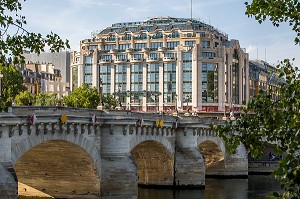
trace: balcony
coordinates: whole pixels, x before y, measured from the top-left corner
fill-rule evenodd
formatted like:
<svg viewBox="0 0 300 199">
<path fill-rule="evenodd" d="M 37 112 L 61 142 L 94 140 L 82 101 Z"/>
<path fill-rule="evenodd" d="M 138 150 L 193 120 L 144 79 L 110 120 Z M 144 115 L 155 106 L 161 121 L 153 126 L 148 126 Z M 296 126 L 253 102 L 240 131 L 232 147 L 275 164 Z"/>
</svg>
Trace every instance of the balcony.
<svg viewBox="0 0 300 199">
<path fill-rule="evenodd" d="M 109 53 L 114 54 L 118 52 L 118 50 L 116 49 L 111 49 L 109 52 Z"/>
<path fill-rule="evenodd" d="M 158 51 L 161 52 L 167 51 L 169 49 L 165 47 L 158 47 Z"/>
<path fill-rule="evenodd" d="M 148 63 L 155 62 L 159 61 L 159 58 L 151 57 L 150 57 L 146 59 L 147 64 Z"/>
<path fill-rule="evenodd" d="M 132 48 L 127 48 L 126 51 L 128 53 L 132 53 L 136 51 Z"/>
<path fill-rule="evenodd" d="M 100 59 L 99 62 L 99 64 L 107 64 L 112 62 L 112 60 L 108 59 Z"/>
<path fill-rule="evenodd" d="M 169 62 L 178 60 L 176 58 L 176 57 L 164 57 L 163 60 L 165 62 Z"/>
<path fill-rule="evenodd" d="M 150 49 L 148 48 L 142 48 L 141 52 L 142 52 L 146 53 L 150 51 Z"/>
<path fill-rule="evenodd" d="M 126 63 L 127 61 L 127 59 L 117 59 L 113 62 L 117 64 L 122 63 Z"/>
<path fill-rule="evenodd" d="M 131 63 L 135 63 L 142 62 L 145 60 L 142 58 L 131 58 L 130 61 Z"/>
</svg>

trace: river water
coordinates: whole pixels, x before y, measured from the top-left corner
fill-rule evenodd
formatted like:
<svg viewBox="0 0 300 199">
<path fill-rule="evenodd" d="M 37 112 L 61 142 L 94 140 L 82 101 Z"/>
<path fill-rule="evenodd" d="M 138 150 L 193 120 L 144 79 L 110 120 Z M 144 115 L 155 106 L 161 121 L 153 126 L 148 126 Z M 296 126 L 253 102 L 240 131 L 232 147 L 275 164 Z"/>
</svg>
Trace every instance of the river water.
<svg viewBox="0 0 300 199">
<path fill-rule="evenodd" d="M 206 179 L 206 184 L 205 189 L 201 190 L 178 190 L 178 191 L 159 189 L 151 189 L 139 188 L 138 199 L 260 199 L 267 198 L 267 195 L 275 191 L 280 191 L 280 185 L 278 181 L 275 181 L 274 177 L 270 175 L 249 175 L 248 179 Z"/>
</svg>

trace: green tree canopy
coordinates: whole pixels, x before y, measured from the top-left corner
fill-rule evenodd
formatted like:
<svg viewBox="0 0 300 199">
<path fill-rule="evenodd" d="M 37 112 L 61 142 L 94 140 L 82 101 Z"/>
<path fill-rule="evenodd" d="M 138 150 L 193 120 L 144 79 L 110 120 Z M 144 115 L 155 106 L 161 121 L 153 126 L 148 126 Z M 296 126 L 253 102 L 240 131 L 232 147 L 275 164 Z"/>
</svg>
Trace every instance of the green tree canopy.
<svg viewBox="0 0 300 199">
<path fill-rule="evenodd" d="M 296 199 L 300 198 L 300 118 L 300 75 L 297 67 L 293 67 L 288 59 L 283 61 L 280 66 L 281 70 L 279 77 L 287 79 L 286 81 L 281 87 L 279 92 L 280 100 L 276 101 L 272 101 L 271 94 L 266 94 L 262 92 L 256 97 L 252 99 L 248 102 L 247 106 L 243 111 L 245 112 L 235 121 L 227 121 L 225 125 L 219 125 L 214 127 L 218 134 L 225 142 L 226 147 L 228 148 L 230 152 L 234 153 L 238 145 L 242 143 L 247 147 L 251 156 L 260 158 L 267 144 L 275 144 L 275 152 L 282 155 L 285 154 L 283 160 L 280 161 L 280 168 L 276 171 L 274 173 L 277 178 L 281 180 L 281 186 L 284 190 L 283 194 L 274 193 L 274 198 L 287 198 Z"/>
<path fill-rule="evenodd" d="M 94 86 L 93 88 L 89 87 L 89 85 L 84 83 L 81 87 L 79 87 L 68 96 L 65 96 L 63 99 L 63 103 L 68 106 L 76 107 L 81 108 L 87 108 L 96 109 L 100 102 L 100 95 L 97 89 Z"/>
<path fill-rule="evenodd" d="M 23 84 L 23 78 L 19 70 L 14 67 L 15 66 L 8 65 L 4 65 L 0 64 L 0 71 L 3 76 L 1 79 L 1 105 L 0 110 L 7 110 L 7 107 L 10 106 L 16 95 L 25 90 L 26 90 L 26 88 Z"/>
<path fill-rule="evenodd" d="M 298 0 L 254 0 L 250 3 L 246 2 L 246 14 L 251 17 L 254 16 L 256 20 L 260 23 L 268 19 L 271 21 L 274 26 L 278 27 L 281 24 L 279 23 L 288 22 L 289 24 L 292 28 L 292 30 L 296 32 L 296 37 L 294 42 L 299 43 L 300 35 L 300 1 Z"/>
<path fill-rule="evenodd" d="M 17 95 L 16 96 L 14 101 L 15 103 L 15 105 L 20 106 L 28 106 L 32 104 L 33 102 L 34 104 L 35 99 L 34 95 L 32 95 L 29 91 L 25 90 L 27 91 L 22 92 Z"/>
</svg>

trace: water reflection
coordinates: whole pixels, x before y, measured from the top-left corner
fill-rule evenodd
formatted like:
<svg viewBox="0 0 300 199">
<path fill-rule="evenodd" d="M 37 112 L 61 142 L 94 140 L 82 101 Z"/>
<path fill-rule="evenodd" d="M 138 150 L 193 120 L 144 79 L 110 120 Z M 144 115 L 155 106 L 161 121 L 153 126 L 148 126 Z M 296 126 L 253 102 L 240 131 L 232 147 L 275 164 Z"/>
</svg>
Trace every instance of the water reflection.
<svg viewBox="0 0 300 199">
<path fill-rule="evenodd" d="M 139 188 L 138 199 L 259 199 L 266 198 L 269 193 L 280 190 L 279 182 L 275 181 L 273 176 L 256 176 L 252 175 L 247 179 L 206 179 L 206 185 L 205 190 L 179 190 L 175 191 L 171 190 L 164 190 Z"/>
</svg>

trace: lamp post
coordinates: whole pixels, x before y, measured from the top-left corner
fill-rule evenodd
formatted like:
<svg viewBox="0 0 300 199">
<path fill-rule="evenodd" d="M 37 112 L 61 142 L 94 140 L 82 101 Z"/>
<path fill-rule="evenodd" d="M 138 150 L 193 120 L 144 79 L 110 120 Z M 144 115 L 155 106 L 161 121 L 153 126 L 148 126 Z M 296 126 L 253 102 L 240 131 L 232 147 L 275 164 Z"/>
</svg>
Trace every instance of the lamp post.
<svg viewBox="0 0 300 199">
<path fill-rule="evenodd" d="M 189 97 L 191 96 L 187 95 L 186 97 L 187 105 L 187 112 L 189 112 L 189 107 L 188 102 L 189 104 Z"/>
<path fill-rule="evenodd" d="M 0 97 L 2 97 L 2 80 L 3 76 L 2 72 L 0 72 Z"/>
</svg>

